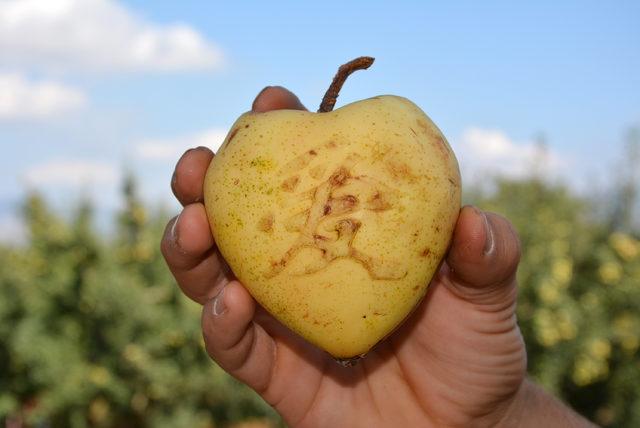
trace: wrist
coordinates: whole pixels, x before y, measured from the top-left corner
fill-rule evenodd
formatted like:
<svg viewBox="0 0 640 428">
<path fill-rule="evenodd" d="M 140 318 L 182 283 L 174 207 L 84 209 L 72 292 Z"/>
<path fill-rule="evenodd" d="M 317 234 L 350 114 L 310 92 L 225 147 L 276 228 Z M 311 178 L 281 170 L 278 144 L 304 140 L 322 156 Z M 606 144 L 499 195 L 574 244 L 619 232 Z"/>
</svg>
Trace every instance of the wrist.
<svg viewBox="0 0 640 428">
<path fill-rule="evenodd" d="M 523 428 L 544 426 L 549 427 L 563 427 L 572 428 L 595 427 L 595 425 L 577 413 L 567 405 L 551 395 L 527 378 L 525 378 L 513 398 L 504 415 L 497 426 L 500 427 L 519 427 Z"/>
<path fill-rule="evenodd" d="M 527 408 L 531 409 L 531 402 L 534 398 L 535 391 L 531 381 L 527 378 L 525 378 L 520 385 L 506 409 L 500 421 L 496 426 L 500 428 L 505 427 L 518 427 L 525 426 L 524 422 L 526 417 L 525 412 Z"/>
</svg>

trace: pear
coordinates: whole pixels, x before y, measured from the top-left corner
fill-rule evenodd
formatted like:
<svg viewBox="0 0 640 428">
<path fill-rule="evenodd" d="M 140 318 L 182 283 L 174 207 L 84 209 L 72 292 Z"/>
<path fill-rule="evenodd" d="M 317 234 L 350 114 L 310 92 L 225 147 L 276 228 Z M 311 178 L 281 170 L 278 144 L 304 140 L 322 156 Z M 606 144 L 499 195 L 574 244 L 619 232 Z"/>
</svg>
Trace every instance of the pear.
<svg viewBox="0 0 640 428">
<path fill-rule="evenodd" d="M 349 361 L 363 355 L 400 325 L 422 299 L 449 246 L 461 204 L 461 181 L 457 160 L 443 134 L 422 110 L 408 99 L 389 95 L 372 97 L 331 111 L 341 83 L 331 87 L 319 113 L 291 110 L 279 110 L 262 113 L 244 113 L 234 124 L 208 169 L 204 185 L 206 211 L 217 246 L 234 273 L 258 302 L 277 319 L 311 343 L 323 349 L 338 360 Z M 350 63 L 342 67 L 334 82 L 342 80 L 355 69 L 367 67 Z"/>
</svg>

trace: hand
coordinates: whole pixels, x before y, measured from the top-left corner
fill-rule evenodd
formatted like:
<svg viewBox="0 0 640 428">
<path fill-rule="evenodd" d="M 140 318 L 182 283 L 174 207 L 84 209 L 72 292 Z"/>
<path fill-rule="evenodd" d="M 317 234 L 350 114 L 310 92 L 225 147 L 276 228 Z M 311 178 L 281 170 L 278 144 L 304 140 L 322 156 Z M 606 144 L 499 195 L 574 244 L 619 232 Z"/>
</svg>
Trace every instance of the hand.
<svg viewBox="0 0 640 428">
<path fill-rule="evenodd" d="M 184 206 L 182 213 L 168 224 L 162 243 L 163 254 L 180 287 L 186 295 L 203 305 L 202 324 L 207 352 L 223 369 L 255 390 L 280 413 L 290 426 L 364 427 L 493 426 L 502 424 L 512 426 L 519 422 L 528 400 L 543 403 L 532 398 L 543 394 L 526 381 L 526 351 L 516 320 L 516 273 L 520 252 L 518 239 L 509 222 L 500 216 L 467 206 L 462 209 L 455 229 L 452 246 L 442 267 L 431 283 L 426 297 L 407 321 L 354 367 L 342 368 L 326 353 L 310 345 L 284 327 L 257 305 L 243 286 L 236 280 L 215 246 L 202 202 L 204 173 L 214 154 L 205 147 L 187 151 L 177 164 L 172 183 L 174 194 Z M 259 112 L 282 108 L 304 109 L 297 97 L 283 88 L 271 87 L 262 91 L 254 101 L 253 110 Z"/>
</svg>

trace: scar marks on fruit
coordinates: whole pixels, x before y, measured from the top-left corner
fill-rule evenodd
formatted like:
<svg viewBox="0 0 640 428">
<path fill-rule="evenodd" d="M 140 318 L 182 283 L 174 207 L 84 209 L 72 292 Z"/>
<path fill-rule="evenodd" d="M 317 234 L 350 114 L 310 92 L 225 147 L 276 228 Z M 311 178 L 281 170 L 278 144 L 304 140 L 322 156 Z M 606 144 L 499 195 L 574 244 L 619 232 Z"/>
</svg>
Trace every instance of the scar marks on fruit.
<svg viewBox="0 0 640 428">
<path fill-rule="evenodd" d="M 272 260 L 270 270 L 265 274 L 270 279 L 283 271 L 295 258 L 299 252 L 305 249 L 312 249 L 319 258 L 304 266 L 299 274 L 311 274 L 324 269 L 335 260 L 348 258 L 362 265 L 373 279 L 401 279 L 408 273 L 397 260 L 378 258 L 354 248 L 354 240 L 363 225 L 361 219 L 352 217 L 362 210 L 385 211 L 393 208 L 397 197 L 393 189 L 376 180 L 366 176 L 355 176 L 352 172 L 352 167 L 355 161 L 353 157 L 349 157 L 332 172 L 330 176 L 313 190 L 310 207 L 306 210 L 296 214 L 284 222 L 286 230 L 299 233 L 297 240 L 281 258 Z"/>
<path fill-rule="evenodd" d="M 329 181 L 330 184 L 335 187 L 339 187 L 343 185 L 348 178 L 350 178 L 350 173 L 345 166 L 341 166 L 330 176 Z"/>
<path fill-rule="evenodd" d="M 332 214 L 336 215 L 348 213 L 352 211 L 358 203 L 358 199 L 352 195 L 347 195 L 337 198 L 332 198 L 328 200 L 324 207 L 323 212 L 324 216 Z"/>
<path fill-rule="evenodd" d="M 298 184 L 299 184 L 300 178 L 298 175 L 294 175 L 286 179 L 281 183 L 281 188 L 286 192 L 290 192 L 288 193 L 294 192 Z"/>
<path fill-rule="evenodd" d="M 416 119 L 416 124 L 417 122 L 418 127 L 420 127 L 425 134 L 429 134 L 431 133 L 431 129 L 427 123 L 422 119 Z"/>
<path fill-rule="evenodd" d="M 367 201 L 368 205 L 368 209 L 378 212 L 381 211 L 385 211 L 392 208 L 391 202 L 387 196 L 383 193 L 377 190 Z"/>
<path fill-rule="evenodd" d="M 330 139 L 329 141 L 311 149 L 297 156 L 288 162 L 280 169 L 279 174 L 285 176 L 298 173 L 309 166 L 313 160 L 317 158 L 320 151 L 327 150 L 332 150 L 338 148 L 338 143 Z M 313 167 L 309 171 L 309 175 L 313 178 L 317 180 L 321 179 L 324 175 L 327 168 L 326 164 L 322 163 Z"/>
<path fill-rule="evenodd" d="M 217 154 L 221 154 L 230 144 L 231 142 L 235 137 L 239 130 L 239 128 L 233 128 L 229 133 L 224 142 L 219 149 L 217 153 Z"/>
<path fill-rule="evenodd" d="M 312 161 L 317 158 L 319 150 L 331 150 L 337 148 L 338 144 L 332 140 L 330 141 L 309 150 L 295 157 L 280 168 L 279 175 L 288 177 L 282 181 L 280 186 L 282 190 L 289 193 L 293 193 L 296 189 L 301 180 L 300 172 L 309 167 Z M 327 163 L 321 163 L 309 169 L 307 174 L 316 180 L 321 180 L 325 175 L 327 168 Z"/>
<path fill-rule="evenodd" d="M 230 146 L 232 142 L 236 137 L 239 131 L 242 129 L 246 130 L 246 129 L 250 128 L 250 124 L 246 124 L 243 126 L 239 126 L 235 128 L 231 129 L 222 145 L 220 147 L 217 153 L 221 154 Z"/>
<path fill-rule="evenodd" d="M 268 213 L 265 215 L 259 220 L 258 225 L 258 229 L 263 232 L 268 233 L 272 233 L 275 220 L 274 215 L 273 213 Z"/>
<path fill-rule="evenodd" d="M 295 173 L 307 167 L 311 162 L 317 155 L 317 151 L 315 149 L 311 149 L 300 155 L 296 157 L 284 165 L 280 170 L 280 175 L 286 175 L 291 173 Z"/>
<path fill-rule="evenodd" d="M 327 169 L 327 165 L 325 164 L 320 164 L 315 166 L 309 170 L 309 174 L 313 179 L 318 180 L 322 179 Z"/>
<path fill-rule="evenodd" d="M 405 162 L 393 160 L 388 160 L 386 163 L 386 169 L 395 180 L 402 180 L 411 182 L 415 182 L 419 177 L 413 173 L 412 169 Z"/>
<path fill-rule="evenodd" d="M 306 221 L 308 215 L 308 211 L 304 211 L 296 214 L 292 216 L 285 221 L 285 229 L 289 232 L 298 232 L 302 230 Z"/>
<path fill-rule="evenodd" d="M 444 160 L 449 160 L 452 154 L 445 140 L 440 132 L 432 125 L 428 123 L 423 119 L 416 119 L 416 123 L 425 136 L 427 136 L 433 143 L 438 152 Z"/>
<path fill-rule="evenodd" d="M 228 142 L 230 143 L 236 135 L 238 133 L 239 129 L 240 128 L 236 128 L 232 130 L 229 136 Z"/>
</svg>

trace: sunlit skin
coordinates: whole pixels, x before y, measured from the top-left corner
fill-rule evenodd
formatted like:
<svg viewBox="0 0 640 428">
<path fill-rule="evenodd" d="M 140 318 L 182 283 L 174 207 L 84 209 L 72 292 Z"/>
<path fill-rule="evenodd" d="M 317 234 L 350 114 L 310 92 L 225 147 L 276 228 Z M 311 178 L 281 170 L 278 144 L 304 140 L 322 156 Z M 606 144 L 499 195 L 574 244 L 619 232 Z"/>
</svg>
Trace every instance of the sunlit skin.
<svg viewBox="0 0 640 428">
<path fill-rule="evenodd" d="M 308 344 L 281 325 L 256 304 L 244 287 L 235 279 L 216 249 L 202 201 L 204 174 L 214 154 L 206 147 L 187 151 L 178 162 L 172 181 L 173 192 L 184 208 L 181 214 L 169 222 L 162 243 L 162 250 L 169 266 L 184 294 L 203 305 L 202 326 L 207 351 L 213 360 L 229 373 L 255 390 L 278 411 L 289 426 L 312 427 L 548 426 L 589 426 L 588 422 L 526 380 L 526 352 L 515 314 L 517 287 L 515 276 L 520 254 L 518 238 L 509 222 L 501 216 L 468 206 L 462 209 L 455 229 L 451 248 L 440 271 L 432 281 L 426 297 L 411 316 L 396 332 L 381 343 L 354 367 L 346 368 L 339 365 L 326 353 Z M 271 87 L 261 91 L 251 107 L 256 113 L 278 109 L 305 109 L 297 97 L 283 88 Z"/>
</svg>

